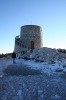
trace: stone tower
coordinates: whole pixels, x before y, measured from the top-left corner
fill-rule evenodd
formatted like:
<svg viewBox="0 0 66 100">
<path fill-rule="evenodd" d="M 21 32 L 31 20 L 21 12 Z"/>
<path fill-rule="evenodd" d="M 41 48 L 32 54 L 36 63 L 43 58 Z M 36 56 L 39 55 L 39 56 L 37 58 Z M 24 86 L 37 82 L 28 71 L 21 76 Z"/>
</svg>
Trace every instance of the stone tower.
<svg viewBox="0 0 66 100">
<path fill-rule="evenodd" d="M 24 25 L 26 26 L 22 26 L 20 31 L 20 35 L 15 37 L 15 48 L 14 49 L 16 53 L 21 52 L 22 53 L 30 49 L 34 49 L 43 47 L 42 34 L 42 28 L 40 26 L 34 25 Z"/>
</svg>

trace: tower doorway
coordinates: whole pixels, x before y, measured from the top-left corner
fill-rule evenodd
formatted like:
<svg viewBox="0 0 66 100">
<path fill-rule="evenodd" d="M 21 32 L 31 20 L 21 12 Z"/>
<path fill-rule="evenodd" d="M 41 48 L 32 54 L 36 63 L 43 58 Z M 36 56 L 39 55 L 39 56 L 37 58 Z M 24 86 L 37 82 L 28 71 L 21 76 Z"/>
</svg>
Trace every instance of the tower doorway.
<svg viewBox="0 0 66 100">
<path fill-rule="evenodd" d="M 31 41 L 31 49 L 34 49 L 34 41 Z"/>
</svg>

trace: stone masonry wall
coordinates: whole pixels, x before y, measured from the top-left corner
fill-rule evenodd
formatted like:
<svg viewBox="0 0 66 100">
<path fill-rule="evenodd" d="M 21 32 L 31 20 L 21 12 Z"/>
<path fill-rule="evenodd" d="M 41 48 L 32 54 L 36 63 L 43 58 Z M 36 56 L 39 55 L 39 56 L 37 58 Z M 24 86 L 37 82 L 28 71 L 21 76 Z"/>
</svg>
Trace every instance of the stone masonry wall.
<svg viewBox="0 0 66 100">
<path fill-rule="evenodd" d="M 25 43 L 23 44 L 30 48 L 31 44 L 31 41 L 34 41 L 34 48 L 39 48 L 43 47 L 42 34 L 42 28 L 40 26 L 34 25 L 26 25 L 21 27 L 20 40 L 23 42 L 21 43 Z"/>
<path fill-rule="evenodd" d="M 21 48 L 17 45 L 15 43 L 15 47 L 14 50 L 16 53 L 21 52 Z"/>
</svg>

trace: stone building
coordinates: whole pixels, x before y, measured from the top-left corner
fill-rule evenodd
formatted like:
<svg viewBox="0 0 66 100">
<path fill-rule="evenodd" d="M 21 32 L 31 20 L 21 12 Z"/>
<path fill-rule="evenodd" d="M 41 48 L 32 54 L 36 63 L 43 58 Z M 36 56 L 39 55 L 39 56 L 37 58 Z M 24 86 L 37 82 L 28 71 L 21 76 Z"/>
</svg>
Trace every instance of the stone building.
<svg viewBox="0 0 66 100">
<path fill-rule="evenodd" d="M 25 52 L 30 49 L 34 49 L 43 47 L 42 34 L 42 28 L 40 26 L 34 25 L 25 25 L 23 26 L 22 26 L 20 31 L 20 35 L 16 36 L 15 39 L 15 44 L 14 51 L 17 53 L 21 53 L 21 54 Z"/>
</svg>

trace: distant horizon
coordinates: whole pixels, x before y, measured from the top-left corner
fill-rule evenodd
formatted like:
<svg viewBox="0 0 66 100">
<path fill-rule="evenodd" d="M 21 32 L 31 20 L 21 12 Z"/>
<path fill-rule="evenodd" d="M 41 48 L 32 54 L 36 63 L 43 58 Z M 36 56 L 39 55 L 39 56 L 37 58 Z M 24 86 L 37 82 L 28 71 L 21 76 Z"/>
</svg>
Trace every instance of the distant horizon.
<svg viewBox="0 0 66 100">
<path fill-rule="evenodd" d="M 64 48 L 54 48 L 46 47 L 42 47 L 40 48 L 45 48 L 56 49 L 62 49 L 63 51 Z M 14 49 L 12 52 L 0 53 L 1 54 L 6 54 L 13 53 Z M 30 50 L 30 49 L 29 48 L 29 50 Z M 66 50 L 66 49 L 65 49 L 65 50 Z"/>
</svg>

